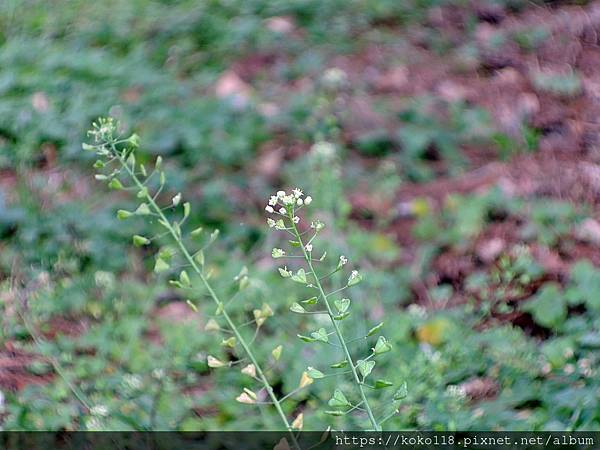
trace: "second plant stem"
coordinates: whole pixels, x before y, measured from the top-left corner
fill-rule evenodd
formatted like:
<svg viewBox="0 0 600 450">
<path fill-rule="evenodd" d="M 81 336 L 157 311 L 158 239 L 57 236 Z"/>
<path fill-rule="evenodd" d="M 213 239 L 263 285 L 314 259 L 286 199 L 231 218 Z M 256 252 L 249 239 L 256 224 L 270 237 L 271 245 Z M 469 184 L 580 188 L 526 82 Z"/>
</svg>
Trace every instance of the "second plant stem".
<svg viewBox="0 0 600 450">
<path fill-rule="evenodd" d="M 162 221 L 165 227 L 176 242 L 181 252 L 193 269 L 199 276 L 206 289 L 218 308 L 222 308 L 222 314 L 229 327 L 254 366 L 257 374 L 272 401 L 275 408 L 286 428 L 290 433 L 295 448 L 299 448 L 297 441 L 279 400 L 274 392 L 254 354 L 229 315 L 223 307 L 223 303 L 219 298 L 206 278 L 203 272 L 187 249 L 183 242 L 181 237 L 171 225 L 161 209 L 156 203 L 154 199 L 148 192 L 133 170 L 129 166 L 126 161 L 119 157 L 120 162 L 136 185 L 141 191 L 145 192 L 145 197 L 152 208 Z"/>
<path fill-rule="evenodd" d="M 357 386 L 365 409 L 372 426 L 375 431 L 381 431 L 381 427 L 376 420 L 369 404 L 361 381 L 341 330 L 335 318 L 335 315 L 327 299 L 327 295 L 322 287 L 321 280 L 314 270 L 312 262 L 312 256 L 308 254 L 300 233 L 293 219 L 293 214 L 289 214 L 295 236 L 302 250 L 309 269 L 315 280 L 315 284 L 320 294 L 324 301 L 327 311 L 329 317 L 342 348 L 351 370 L 352 375 Z"/>
</svg>

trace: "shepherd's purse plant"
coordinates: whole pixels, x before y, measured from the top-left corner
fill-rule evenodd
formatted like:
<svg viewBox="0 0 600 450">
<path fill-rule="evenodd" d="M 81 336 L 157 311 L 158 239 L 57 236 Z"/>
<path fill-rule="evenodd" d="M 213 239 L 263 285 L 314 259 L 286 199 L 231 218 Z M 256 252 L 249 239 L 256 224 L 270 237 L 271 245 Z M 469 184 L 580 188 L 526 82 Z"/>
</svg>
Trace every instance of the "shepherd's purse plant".
<svg viewBox="0 0 600 450">
<path fill-rule="evenodd" d="M 240 323 L 227 311 L 228 300 L 224 301 L 211 282 L 211 274 L 205 263 L 205 253 L 218 236 L 218 229 L 206 236 L 201 228 L 187 230 L 185 226 L 191 212 L 191 204 L 183 200 L 181 193 L 169 196 L 165 206 L 161 204 L 166 195 L 166 176 L 162 166 L 162 158 L 158 157 L 152 170 L 137 162 L 135 152 L 139 145 L 139 137 L 134 134 L 126 138 L 120 136 L 118 123 L 111 118 L 99 118 L 88 133 L 93 142 L 83 144 L 83 149 L 95 152 L 98 158 L 94 165 L 97 170 L 96 179 L 105 182 L 110 189 L 134 191 L 141 203 L 133 210 L 118 210 L 117 217 L 121 220 L 143 217 L 157 222 L 164 231 L 152 237 L 135 234 L 132 239 L 135 246 L 142 247 L 157 243 L 168 235 L 172 244 L 159 246 L 155 257 L 154 272 L 178 273 L 169 283 L 190 296 L 203 287 L 214 304 L 214 316 L 206 324 L 205 331 L 224 333 L 222 344 L 239 360 L 223 361 L 212 355 L 207 356 L 207 365 L 214 369 L 243 365 L 241 372 L 260 386 L 258 391 L 250 386 L 243 389 L 235 400 L 246 405 L 272 405 L 281 421 L 282 427 L 290 433 L 291 444 L 297 448 L 298 444 L 294 432 L 303 428 L 303 412 L 298 413 L 292 420 L 286 413 L 282 403 L 317 380 L 332 377 L 349 377 L 354 389 L 335 387 L 324 413 L 334 416 L 357 414 L 364 423 L 361 429 L 379 431 L 384 423 L 396 413 L 400 402 L 406 395 L 406 383 L 397 384 L 374 376 L 376 359 L 393 349 L 389 341 L 380 332 L 384 323 L 375 324 L 364 335 L 348 338 L 343 328 L 344 323 L 352 321 L 352 302 L 346 295 L 347 290 L 363 281 L 358 270 L 351 270 L 337 289 L 327 290 L 327 286 L 337 279 L 349 263 L 345 256 L 336 257 L 332 263 L 325 252 L 317 256 L 318 237 L 326 225 L 322 221 L 300 218 L 313 199 L 298 189 L 279 191 L 269 199 L 266 207 L 268 227 L 287 235 L 287 249 L 273 248 L 272 258 L 289 260 L 289 264 L 278 268 L 279 274 L 288 281 L 297 283 L 309 292 L 305 298 L 291 304 L 289 309 L 294 313 L 306 316 L 321 316 L 320 327 L 306 335 L 298 334 L 298 338 L 310 345 L 319 345 L 331 351 L 331 362 L 328 368 L 308 366 L 302 374 L 298 387 L 284 396 L 277 396 L 269 380 L 269 362 L 259 361 L 253 348 L 255 339 L 244 332 L 245 327 L 254 326 L 253 337 L 274 313 L 272 307 L 266 303 L 253 311 L 253 317 Z M 391 389 L 390 393 L 376 398 L 384 413 L 378 415 L 370 395 L 375 391 Z M 248 273 L 245 268 L 235 279 L 240 290 L 248 286 Z M 355 343 L 373 342 L 369 352 L 361 354 L 353 349 Z M 271 351 L 271 363 L 279 360 L 283 348 L 281 344 Z M 178 220 L 170 220 L 164 212 L 168 210 L 180 211 Z M 197 311 L 197 305 L 188 299 L 191 310 Z M 175 265 L 175 258 L 183 259 L 180 266 Z M 316 268 L 325 267 L 322 275 Z"/>
</svg>

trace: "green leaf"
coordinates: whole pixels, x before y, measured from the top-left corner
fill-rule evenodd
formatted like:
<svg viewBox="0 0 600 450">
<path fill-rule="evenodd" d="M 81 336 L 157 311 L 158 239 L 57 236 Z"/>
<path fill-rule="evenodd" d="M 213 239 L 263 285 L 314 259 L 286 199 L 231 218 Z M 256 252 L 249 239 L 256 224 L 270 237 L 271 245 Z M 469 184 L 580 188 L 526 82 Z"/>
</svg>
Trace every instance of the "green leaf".
<svg viewBox="0 0 600 450">
<path fill-rule="evenodd" d="M 384 323 L 385 322 L 381 322 L 374 327 L 369 330 L 367 334 L 367 336 L 371 336 L 376 333 L 383 327 Z"/>
<path fill-rule="evenodd" d="M 340 321 L 345 319 L 346 318 L 350 315 L 350 312 L 346 312 L 346 313 L 335 316 L 334 315 L 334 320 Z"/>
<path fill-rule="evenodd" d="M 133 238 L 133 242 L 134 246 L 139 247 L 144 246 L 150 244 L 151 241 L 147 238 L 143 236 L 138 235 L 134 235 Z"/>
<path fill-rule="evenodd" d="M 148 196 L 148 188 L 145 186 L 144 186 L 138 191 L 137 196 L 137 198 L 144 198 Z"/>
<path fill-rule="evenodd" d="M 207 243 L 211 244 L 217 239 L 220 234 L 220 230 L 219 229 L 215 229 L 210 235 L 209 238 L 209 242 Z"/>
<path fill-rule="evenodd" d="M 393 399 L 397 401 L 406 398 L 408 394 L 408 390 L 407 383 L 403 382 L 394 394 Z"/>
<path fill-rule="evenodd" d="M 201 226 L 196 228 L 190 232 L 190 235 L 195 237 L 201 234 L 203 230 L 203 226 L 202 228 Z"/>
<path fill-rule="evenodd" d="M 300 314 L 304 314 L 306 312 L 304 308 L 299 304 L 295 302 L 290 306 L 290 311 Z"/>
<path fill-rule="evenodd" d="M 325 414 L 333 416 L 342 416 L 346 414 L 347 413 L 343 411 L 331 410 L 327 410 L 323 412 L 325 413 Z"/>
<path fill-rule="evenodd" d="M 221 342 L 221 345 L 226 346 L 230 348 L 234 348 L 237 342 L 236 338 L 232 336 L 231 338 L 225 339 Z"/>
<path fill-rule="evenodd" d="M 600 310 L 600 295 L 597 294 L 600 292 L 600 270 L 596 269 L 589 261 L 585 260 L 575 263 L 571 270 L 571 277 L 573 288 L 578 295 L 573 294 L 571 295 L 579 297 L 580 301 L 585 302 L 587 307 L 596 310 Z"/>
<path fill-rule="evenodd" d="M 357 363 L 357 367 L 359 371 L 363 377 L 363 379 L 367 378 L 371 373 L 376 363 L 373 361 L 358 360 Z"/>
<path fill-rule="evenodd" d="M 201 250 L 199 251 L 198 251 L 194 258 L 197 263 L 201 266 L 204 266 L 205 262 L 204 254 L 202 250 Z"/>
<path fill-rule="evenodd" d="M 321 328 L 315 332 L 312 332 L 311 335 L 313 339 L 319 341 L 327 343 L 329 340 L 326 330 L 323 328 Z"/>
<path fill-rule="evenodd" d="M 82 143 L 82 149 L 88 151 L 95 151 L 96 147 L 92 145 L 86 143 Z"/>
<path fill-rule="evenodd" d="M 334 393 L 332 397 L 328 402 L 328 405 L 334 407 L 340 407 L 351 406 L 350 402 L 348 401 L 346 397 L 340 389 L 335 389 Z"/>
<path fill-rule="evenodd" d="M 130 212 L 122 209 L 117 211 L 117 218 L 120 220 L 124 220 L 132 216 L 134 214 Z"/>
<path fill-rule="evenodd" d="M 348 365 L 348 361 L 346 360 L 344 360 L 337 363 L 330 365 L 331 368 L 343 368 L 347 366 Z"/>
<path fill-rule="evenodd" d="M 294 240 L 290 240 L 288 241 L 291 247 L 295 247 L 297 248 L 301 246 L 300 242 Z"/>
<path fill-rule="evenodd" d="M 303 335 L 298 334 L 297 336 L 303 341 L 309 343 L 315 342 L 317 340 L 313 338 Z"/>
<path fill-rule="evenodd" d="M 123 189 L 123 186 L 121 182 L 116 178 L 112 178 L 108 185 L 108 186 L 110 189 L 119 190 Z"/>
<path fill-rule="evenodd" d="M 320 371 L 312 367 L 308 367 L 306 371 L 307 375 L 312 378 L 315 379 L 325 378 L 324 377 L 325 375 Z"/>
<path fill-rule="evenodd" d="M 546 284 L 536 295 L 534 299 L 523 304 L 522 309 L 525 311 L 530 312 L 537 323 L 547 328 L 557 328 L 564 322 L 567 317 L 567 308 L 566 299 L 559 289 L 558 284 Z"/>
<path fill-rule="evenodd" d="M 303 268 L 300 268 L 295 274 L 291 276 L 291 279 L 296 282 L 303 284 L 307 284 L 306 274 Z"/>
<path fill-rule="evenodd" d="M 182 285 L 186 287 L 190 287 L 191 286 L 191 282 L 189 276 L 185 270 L 182 270 L 179 276 L 179 279 Z"/>
<path fill-rule="evenodd" d="M 271 353 L 273 357 L 276 361 L 280 359 L 282 352 L 283 348 L 282 345 L 280 345 L 273 349 Z"/>
<path fill-rule="evenodd" d="M 376 354 L 380 354 L 388 352 L 391 350 L 391 345 L 384 336 L 380 336 L 377 341 L 375 346 L 372 351 Z"/>
<path fill-rule="evenodd" d="M 377 379 L 379 380 L 376 380 L 374 385 L 375 389 L 381 389 L 393 386 L 393 383 L 389 381 L 381 379 Z"/>
<path fill-rule="evenodd" d="M 135 214 L 140 215 L 147 215 L 151 214 L 151 212 L 149 206 L 145 203 L 141 203 L 138 207 L 135 212 Z"/>
<path fill-rule="evenodd" d="M 159 257 L 160 258 L 157 258 L 155 263 L 154 270 L 155 273 L 160 273 L 165 271 L 169 269 L 169 265 L 164 259 Z"/>
<path fill-rule="evenodd" d="M 340 299 L 337 299 L 333 302 L 338 311 L 343 314 L 344 313 L 349 309 L 351 302 L 348 298 L 344 298 Z"/>
<path fill-rule="evenodd" d="M 308 299 L 302 301 L 302 303 L 309 304 L 309 305 L 316 304 L 318 302 L 318 298 L 315 296 Z"/>
<path fill-rule="evenodd" d="M 133 133 L 128 139 L 128 141 L 132 146 L 136 148 L 139 147 L 140 141 L 140 136 L 135 133 Z"/>
</svg>

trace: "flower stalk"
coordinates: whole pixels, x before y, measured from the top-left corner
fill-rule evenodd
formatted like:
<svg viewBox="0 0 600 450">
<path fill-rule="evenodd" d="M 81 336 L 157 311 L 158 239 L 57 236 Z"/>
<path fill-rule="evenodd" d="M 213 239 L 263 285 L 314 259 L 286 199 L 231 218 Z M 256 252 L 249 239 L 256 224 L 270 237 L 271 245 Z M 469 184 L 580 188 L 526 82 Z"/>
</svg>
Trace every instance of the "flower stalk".
<svg viewBox="0 0 600 450">
<path fill-rule="evenodd" d="M 288 214 L 291 220 L 294 235 L 300 244 L 307 265 L 315 280 L 314 282 L 325 305 L 328 316 L 337 336 L 349 365 L 353 379 L 356 385 L 362 400 L 361 404 L 366 412 L 372 426 L 375 431 L 381 431 L 381 427 L 376 420 L 364 391 L 363 384 L 358 376 L 357 369 L 349 350 L 345 339 L 337 320 L 335 319 L 335 315 L 327 298 L 328 296 L 325 292 L 322 286 L 322 278 L 318 276 L 313 266 L 313 261 L 311 256 L 307 251 L 301 235 L 296 224 L 293 220 L 293 211 Z"/>
<path fill-rule="evenodd" d="M 334 416 L 343 416 L 357 410 L 362 411 L 368 418 L 371 431 L 382 431 L 382 421 L 376 419 L 373 409 L 365 392 L 365 387 L 375 390 L 389 388 L 395 384 L 387 380 L 379 379 L 372 385 L 365 382 L 372 372 L 376 364 L 376 357 L 391 350 L 391 345 L 384 336 L 379 336 L 370 353 L 361 359 L 354 359 L 349 347 L 350 343 L 369 338 L 379 332 L 384 323 L 372 327 L 364 337 L 346 340 L 340 323 L 351 315 L 351 300 L 347 298 L 337 298 L 341 292 L 361 282 L 363 276 L 356 270 L 352 270 L 343 286 L 328 293 L 324 290 L 324 282 L 342 269 L 349 261 L 344 255 L 340 256 L 334 270 L 325 271 L 326 275 L 320 276 L 315 269 L 316 264 L 323 262 L 327 256 L 326 252 L 318 259 L 314 255 L 318 235 L 325 226 L 319 219 L 310 223 L 310 227 L 301 232 L 299 225 L 302 219 L 297 215 L 299 210 L 312 203 L 312 198 L 306 195 L 299 189 L 294 189 L 290 193 L 279 191 L 269 199 L 266 212 L 275 216 L 267 218 L 267 223 L 270 228 L 288 233 L 291 237 L 289 253 L 279 248 L 274 248 L 272 252 L 273 258 L 291 258 L 294 262 L 298 257 L 306 265 L 294 271 L 285 266 L 278 269 L 281 276 L 318 292 L 312 298 L 291 304 L 290 311 L 299 314 L 326 314 L 333 329 L 329 331 L 322 327 L 308 335 L 297 335 L 301 340 L 307 343 L 324 344 L 338 348 L 343 352 L 345 360 L 329 365 L 334 369 L 342 369 L 348 367 L 347 371 L 326 374 L 312 367 L 307 368 L 309 375 L 314 378 L 320 378 L 350 374 L 359 398 L 354 402 L 350 402 L 340 388 L 336 389 L 328 404 L 336 409 L 324 412 Z M 396 411 L 398 401 L 405 397 L 403 387 L 393 395 L 392 405 Z M 293 254 L 295 249 L 301 249 L 300 254 Z M 337 342 L 331 342 L 333 337 L 337 338 Z M 325 305 L 318 308 L 318 304 Z"/>
<path fill-rule="evenodd" d="M 95 137 L 95 144 L 84 144 L 84 149 L 95 151 L 99 156 L 104 157 L 106 161 L 96 161 L 95 168 L 104 168 L 109 165 L 118 166 L 108 175 L 96 175 L 96 179 L 108 181 L 108 185 L 113 189 L 124 189 L 123 185 L 117 177 L 124 171 L 133 184 L 138 193 L 137 197 L 143 202 L 134 213 L 121 210 L 118 215 L 121 220 L 133 215 L 154 216 L 166 230 L 166 234 L 170 235 L 184 259 L 198 276 L 217 308 L 218 313 L 222 316 L 229 330 L 235 338 L 232 343 L 239 343 L 252 365 L 252 377 L 261 383 L 268 395 L 284 427 L 289 433 L 293 448 L 300 449 L 292 427 L 282 407 L 282 400 L 277 397 L 248 341 L 244 337 L 239 328 L 226 310 L 225 305 L 212 286 L 202 268 L 204 258 L 199 262 L 199 252 L 190 252 L 183 240 L 181 226 L 189 214 L 190 208 L 188 203 L 183 204 L 185 218 L 179 222 L 170 222 L 156 200 L 165 183 L 163 172 L 160 172 L 160 189 L 152 196 L 145 182 L 141 180 L 136 171 L 140 170 L 147 180 L 155 173 L 148 175 L 143 165 L 136 165 L 134 153 L 138 140 L 136 135 L 120 141 L 112 136 L 117 127 L 111 119 L 101 119 L 89 134 Z M 246 389 L 237 399 L 240 403 L 258 404 L 255 393 Z M 174 284 L 190 288 L 191 283 L 186 271 L 182 271 L 179 278 Z M 148 245 L 150 240 L 136 234 L 133 238 L 135 246 Z M 177 194 L 172 201 L 172 207 L 178 206 L 181 201 L 181 194 Z M 117 146 L 121 144 L 129 145 L 125 150 L 120 150 Z M 160 171 L 161 159 L 156 164 L 155 171 Z M 157 262 L 161 261 L 168 267 L 159 255 Z M 211 364 L 211 358 L 215 359 L 209 356 L 209 367 Z M 215 233 L 211 238 L 217 237 Z"/>
</svg>

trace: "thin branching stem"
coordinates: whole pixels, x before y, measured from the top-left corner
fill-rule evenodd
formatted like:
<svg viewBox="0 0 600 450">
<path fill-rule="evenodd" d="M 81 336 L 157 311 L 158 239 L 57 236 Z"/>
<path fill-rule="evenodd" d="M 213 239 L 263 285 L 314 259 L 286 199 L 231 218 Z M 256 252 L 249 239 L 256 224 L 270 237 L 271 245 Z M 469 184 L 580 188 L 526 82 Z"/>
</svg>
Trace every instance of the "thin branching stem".
<svg viewBox="0 0 600 450">
<path fill-rule="evenodd" d="M 342 332 L 335 318 L 335 315 L 331 307 L 327 298 L 328 297 L 323 288 L 320 280 L 316 273 L 312 263 L 312 259 L 308 252 L 296 225 L 293 220 L 293 216 L 291 212 L 289 215 L 295 235 L 301 247 L 310 271 L 314 275 L 315 281 L 314 283 L 318 289 L 324 302 L 330 319 L 350 367 L 352 375 L 361 397 L 362 403 L 374 430 L 380 431 L 381 427 L 376 420 L 369 404 L 353 360 L 348 348 Z M 344 286 L 344 288 L 339 289 L 329 294 L 330 296 L 334 293 L 339 292 L 348 286 Z"/>
<path fill-rule="evenodd" d="M 281 420 L 285 427 L 289 432 L 294 446 L 299 449 L 299 446 L 290 424 L 284 412 L 280 402 L 273 390 L 254 354 L 250 347 L 227 312 L 223 307 L 223 303 L 214 290 L 201 269 L 191 255 L 179 234 L 167 219 L 162 210 L 157 204 L 154 197 L 150 195 L 134 172 L 129 166 L 122 156 L 118 156 L 119 161 L 128 174 L 144 195 L 150 206 L 159 216 L 164 226 L 169 232 L 175 241 L 185 259 L 188 261 L 193 270 L 197 273 L 206 289 L 218 308 L 223 308 L 222 314 L 228 326 L 231 330 L 254 366 L 257 374 L 269 396 Z M 115 154 L 119 154 L 113 142 L 111 145 Z"/>
</svg>

